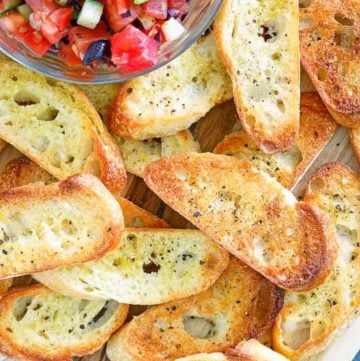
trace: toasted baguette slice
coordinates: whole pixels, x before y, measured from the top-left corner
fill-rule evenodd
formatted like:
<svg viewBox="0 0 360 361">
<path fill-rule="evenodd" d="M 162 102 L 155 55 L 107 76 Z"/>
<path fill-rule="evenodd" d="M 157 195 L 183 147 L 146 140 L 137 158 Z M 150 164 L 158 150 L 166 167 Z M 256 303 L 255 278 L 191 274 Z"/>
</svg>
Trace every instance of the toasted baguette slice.
<svg viewBox="0 0 360 361">
<path fill-rule="evenodd" d="M 139 177 L 143 177 L 146 166 L 152 162 L 161 158 L 161 143 L 157 139 L 139 140 L 133 140 L 127 139 L 120 137 L 116 136 L 114 137 L 119 146 L 126 170 L 130 173 L 135 175 Z"/>
<path fill-rule="evenodd" d="M 203 352 L 207 353 L 224 351 L 246 338 L 255 337 L 270 328 L 274 318 L 282 304 L 282 292 L 260 275 L 235 258 L 231 258 L 228 267 L 215 284 L 208 290 L 188 298 L 154 307 L 128 323 L 126 327 L 112 338 L 108 344 L 107 353 L 111 361 L 122 361 L 126 360 L 139 361 L 171 361 L 184 356 Z"/>
<path fill-rule="evenodd" d="M 304 67 L 310 76 L 312 81 L 326 105 L 335 113 L 344 114 L 346 122 L 346 117 L 358 113 L 357 117 L 360 121 L 360 78 L 358 70 L 360 66 L 359 52 L 360 38 L 360 4 L 358 0 L 314 0 L 310 6 L 301 10 L 301 19 L 303 26 L 300 32 L 301 54 L 301 60 Z"/>
<path fill-rule="evenodd" d="M 143 177 L 146 166 L 152 162 L 166 156 L 179 153 L 192 151 L 199 152 L 200 148 L 199 143 L 195 141 L 190 131 L 188 130 L 177 132 L 175 135 L 163 137 L 159 139 L 150 139 L 141 141 L 137 140 L 131 140 L 115 136 L 115 138 L 120 148 L 123 160 L 127 171 L 139 177 Z"/>
<path fill-rule="evenodd" d="M 199 354 L 190 356 L 183 358 L 178 359 L 175 361 L 288 361 L 288 359 L 265 346 L 255 339 L 252 339 L 247 341 L 243 341 L 234 349 L 228 350 L 225 354 L 221 353 L 203 354 Z"/>
<path fill-rule="evenodd" d="M 159 218 L 151 213 L 137 206 L 128 200 L 119 196 L 117 199 L 121 207 L 124 218 L 125 227 L 130 228 L 169 228 L 169 225 L 164 220 Z"/>
<path fill-rule="evenodd" d="M 22 157 L 13 160 L 8 163 L 5 168 L 0 174 L 0 191 L 3 191 L 12 188 L 18 187 L 32 183 L 38 182 L 42 182 L 46 184 L 52 183 L 56 181 L 56 179 L 34 162 L 26 158 Z M 152 228 L 168 228 L 169 226 L 166 222 L 147 211 L 137 206 L 125 198 L 120 197 L 116 197 L 121 207 L 124 219 L 125 227 Z"/>
<path fill-rule="evenodd" d="M 334 229 L 327 216 L 316 207 L 304 202 L 297 202 L 294 196 L 268 175 L 255 169 L 249 162 L 232 157 L 207 153 L 187 153 L 164 158 L 149 165 L 146 169 L 145 178 L 147 185 L 165 202 L 237 257 L 255 269 L 280 287 L 295 290 L 311 289 L 321 283 L 329 273 L 336 254 L 336 246 L 334 240 Z"/>
<path fill-rule="evenodd" d="M 360 305 L 360 176 L 342 164 L 336 163 L 332 163 L 321 166 L 311 179 L 305 196 L 305 200 L 320 207 L 332 217 L 336 225 L 339 248 L 338 256 L 330 274 L 323 284 L 310 292 L 295 293 L 287 292 L 285 298 L 285 305 L 278 317 L 273 332 L 273 344 L 276 349 L 287 356 L 292 360 L 306 360 L 311 356 L 320 352 L 332 341 Z"/>
<path fill-rule="evenodd" d="M 216 105 L 232 98 L 231 82 L 217 53 L 212 33 L 208 36 L 200 38 L 193 47 L 167 65 L 146 75 L 131 80 L 123 85 L 109 112 L 108 124 L 112 133 L 127 138 L 141 140 L 175 134 L 181 130 L 186 129 L 203 116 Z"/>
<path fill-rule="evenodd" d="M 116 97 L 120 89 L 121 84 L 118 83 L 114 84 L 105 84 L 95 85 L 79 84 L 78 86 L 88 97 L 95 108 L 102 118 L 102 119 L 106 119 L 111 104 Z"/>
<path fill-rule="evenodd" d="M 118 248 L 96 261 L 74 266 L 67 267 L 41 273 L 34 275 L 35 279 L 57 292 L 74 297 L 95 300 L 113 299 L 121 303 L 144 305 L 158 304 L 186 297 L 200 292 L 208 288 L 217 280 L 228 264 L 228 253 L 201 232 L 196 230 L 152 229 L 128 229 L 123 232 Z"/>
<path fill-rule="evenodd" d="M 313 160 L 333 135 L 336 129 L 336 124 L 324 106 L 320 98 L 315 92 L 310 93 L 303 93 L 301 99 L 301 116 L 299 137 L 294 145 L 287 151 L 269 155 L 265 154 L 253 143 L 248 135 L 243 131 L 231 134 L 215 147 L 214 152 L 216 153 L 230 155 L 242 159 L 250 161 L 256 168 L 269 174 L 273 177 L 286 188 L 290 189 L 295 185 L 297 181 L 304 173 Z"/>
<path fill-rule="evenodd" d="M 300 60 L 298 30 L 298 0 L 273 0 L 265 2 L 254 0 L 225 0 L 221 9 L 215 21 L 215 29 L 216 45 L 232 79 L 234 98 L 238 114 L 245 130 L 253 141 L 263 152 L 268 154 L 289 149 L 296 139 L 299 126 L 300 87 Z"/>
<path fill-rule="evenodd" d="M 75 175 L 64 181 L 46 186 L 42 183 L 36 183 L 2 192 L 0 199 L 0 265 L 0 278 L 4 278 L 46 270 L 65 265 L 83 262 L 98 258 L 118 245 L 120 234 L 124 226 L 123 218 L 120 206 L 110 193 L 98 179 L 90 175 Z"/>
<path fill-rule="evenodd" d="M 118 147 L 107 131 L 99 116 L 85 95 L 74 86 L 53 80 L 49 80 L 37 73 L 31 71 L 15 63 L 3 61 L 0 65 L 0 80 L 2 84 L 0 91 L 0 137 L 4 139 L 41 166 L 58 179 L 64 179 L 71 175 L 78 173 L 91 173 L 98 176 L 110 190 L 118 192 L 122 190 L 126 183 L 126 174 Z"/>
<path fill-rule="evenodd" d="M 124 322 L 128 311 L 128 306 L 119 304 L 114 301 L 90 301 L 78 300 L 58 294 L 47 289 L 41 285 L 33 285 L 23 288 L 15 288 L 0 299 L 0 339 L 1 349 L 7 354 L 21 360 L 46 361 L 71 361 L 73 356 L 82 356 L 94 352 L 99 349 Z"/>
<path fill-rule="evenodd" d="M 188 152 L 200 152 L 200 146 L 198 142 L 194 139 L 192 133 L 188 130 L 184 130 L 172 136 L 163 137 L 161 140 L 161 153 L 162 157 L 164 157 L 179 153 Z"/>
<path fill-rule="evenodd" d="M 349 129 L 349 136 L 354 153 L 359 163 L 360 163 L 360 128 L 355 129 L 353 128 L 354 129 Z M 360 126 L 360 123 L 359 124 Z"/>
<path fill-rule="evenodd" d="M 45 170 L 31 160 L 23 157 L 12 160 L 8 163 L 0 174 L 0 190 L 1 192 L 9 189 L 23 186 L 31 183 L 42 182 L 46 185 L 57 181 L 58 180 Z"/>
</svg>

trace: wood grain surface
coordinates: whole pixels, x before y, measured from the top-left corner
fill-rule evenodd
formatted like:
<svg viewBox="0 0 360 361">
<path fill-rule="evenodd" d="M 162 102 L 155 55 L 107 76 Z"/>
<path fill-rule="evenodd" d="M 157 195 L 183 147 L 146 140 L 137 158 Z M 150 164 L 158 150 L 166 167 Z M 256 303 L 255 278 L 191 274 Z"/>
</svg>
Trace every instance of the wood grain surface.
<svg viewBox="0 0 360 361">
<path fill-rule="evenodd" d="M 238 122 L 233 102 L 230 101 L 213 109 L 195 125 L 191 129 L 195 137 L 199 141 L 202 152 L 212 151 L 216 144 L 220 141 L 235 128 L 239 128 L 239 122 Z M 360 171 L 360 167 L 355 158 L 350 145 L 346 128 L 338 126 L 339 128 L 314 161 L 309 167 L 307 171 L 294 187 L 293 191 L 296 196 L 301 196 L 309 178 L 316 168 L 325 163 L 332 161 L 338 161 L 346 164 L 355 170 Z M 124 195 L 131 201 L 164 219 L 174 228 L 187 228 L 194 227 L 174 211 L 168 207 L 151 191 L 147 188 L 142 179 L 130 175 L 127 186 L 126 191 Z M 354 336 L 359 335 L 360 329 L 360 324 L 359 320 L 355 320 L 353 324 L 337 342 L 340 342 L 342 346 L 348 345 L 352 342 L 352 353 L 348 349 L 349 355 L 347 359 L 343 354 L 341 361 L 350 361 L 356 352 L 360 347 L 360 340 L 358 336 L 354 343 Z M 0 171 L 10 159 L 18 157 L 21 154 L 9 145 L 0 155 Z M 104 348 L 94 354 L 81 358 L 76 358 L 76 360 L 89 361 L 107 361 Z M 302 91 L 311 91 L 314 89 L 307 75 L 302 73 Z M 318 361 L 322 360 L 327 361 L 336 360 L 340 359 L 332 358 L 335 354 L 330 347 L 325 356 L 318 357 L 314 360 Z M 22 284 L 31 282 L 31 279 L 22 277 L 16 284 Z M 132 313 L 138 313 L 138 309 L 133 308 Z"/>
</svg>

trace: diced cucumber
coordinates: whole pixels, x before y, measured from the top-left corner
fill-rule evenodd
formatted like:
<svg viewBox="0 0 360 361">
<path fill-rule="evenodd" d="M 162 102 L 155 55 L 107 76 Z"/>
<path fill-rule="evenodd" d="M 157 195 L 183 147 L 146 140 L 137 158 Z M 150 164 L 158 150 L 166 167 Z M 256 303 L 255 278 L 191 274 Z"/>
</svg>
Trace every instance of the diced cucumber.
<svg viewBox="0 0 360 361">
<path fill-rule="evenodd" d="M 78 18 L 77 20 L 77 24 L 84 27 L 91 29 L 94 29 L 100 21 L 103 11 L 104 5 L 101 3 L 97 1 L 91 0 L 85 0 L 84 5 L 83 5 Z"/>
<path fill-rule="evenodd" d="M 174 19 L 175 18 L 170 18 L 170 19 L 164 22 L 161 27 L 163 33 L 166 40 L 167 41 L 172 41 L 176 39 L 182 35 L 186 30 L 181 23 Z"/>
<path fill-rule="evenodd" d="M 32 12 L 32 11 L 31 7 L 27 4 L 22 4 L 17 7 L 18 12 L 24 16 L 24 18 L 25 18 L 29 21 L 30 16 Z"/>
<path fill-rule="evenodd" d="M 142 4 L 150 0 L 134 0 L 134 3 L 138 5 Z"/>
<path fill-rule="evenodd" d="M 23 3 L 23 0 L 4 0 L 3 3 L 4 9 L 10 9 L 18 6 Z"/>
</svg>

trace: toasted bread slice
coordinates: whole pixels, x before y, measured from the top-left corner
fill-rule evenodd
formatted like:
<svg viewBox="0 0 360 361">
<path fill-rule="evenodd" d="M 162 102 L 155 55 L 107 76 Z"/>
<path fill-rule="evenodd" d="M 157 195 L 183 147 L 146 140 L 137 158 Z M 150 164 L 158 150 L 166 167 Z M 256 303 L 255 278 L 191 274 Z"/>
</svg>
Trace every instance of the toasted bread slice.
<svg viewBox="0 0 360 361">
<path fill-rule="evenodd" d="M 216 18 L 214 27 L 217 47 L 231 77 L 233 85 L 234 99 L 239 117 L 245 130 L 253 141 L 263 152 L 268 154 L 289 149 L 295 141 L 298 132 L 299 124 L 300 90 L 300 62 L 298 28 L 298 0 L 275 0 L 267 1 L 265 6 L 264 1 L 250 0 L 239 1 L 235 0 L 225 0 Z"/>
<path fill-rule="evenodd" d="M 200 152 L 200 146 L 198 142 L 194 139 L 192 133 L 188 130 L 184 130 L 172 136 L 163 137 L 161 140 L 161 153 L 162 157 L 164 157 L 179 153 L 188 152 Z"/>
<path fill-rule="evenodd" d="M 5 149 L 5 148 L 7 145 L 7 143 L 2 139 L 0 139 L 0 152 Z"/>
<path fill-rule="evenodd" d="M 1 192 L 8 189 L 23 186 L 31 183 L 40 182 L 47 184 L 55 182 L 56 179 L 34 162 L 24 157 L 12 160 L 8 163 L 5 168 L 0 174 L 0 190 Z M 125 198 L 117 197 L 116 198 L 120 205 L 123 213 L 125 227 L 150 228 L 168 228 L 169 226 L 165 221 L 145 210 L 137 206 Z"/>
<path fill-rule="evenodd" d="M 190 356 L 183 358 L 178 359 L 175 361 L 288 361 L 288 359 L 281 355 L 275 352 L 269 348 L 263 345 L 258 341 L 254 339 L 251 339 L 247 341 L 243 341 L 234 349 L 228 350 L 225 354 L 221 353 L 203 354 L 199 354 Z"/>
<path fill-rule="evenodd" d="M 337 120 L 342 124 L 342 113 L 347 124 L 347 116 L 351 116 L 357 113 L 356 119 L 360 120 L 360 76 L 358 70 L 360 66 L 359 52 L 360 38 L 360 4 L 358 0 L 314 0 L 311 5 L 301 10 L 302 31 L 300 31 L 301 57 L 302 64 L 310 76 L 312 81 L 329 110 L 340 115 Z"/>
<path fill-rule="evenodd" d="M 114 301 L 90 301 L 78 300 L 55 293 L 40 285 L 33 285 L 23 288 L 15 288 L 0 299 L 0 339 L 1 349 L 7 354 L 21 360 L 41 361 L 71 361 L 73 356 L 82 356 L 94 352 L 99 349 L 124 322 L 128 311 L 128 306 L 119 304 Z"/>
<path fill-rule="evenodd" d="M 53 80 L 49 80 L 41 75 L 12 62 L 2 61 L 0 65 L 0 80 L 2 84 L 0 91 L 0 137 L 4 139 L 41 166 L 58 179 L 64 179 L 71 175 L 78 173 L 91 173 L 98 176 L 111 191 L 118 192 L 122 190 L 126 183 L 126 174 L 118 147 L 107 131 L 98 114 L 85 95 L 74 86 Z"/>
<path fill-rule="evenodd" d="M 202 353 L 220 352 L 234 346 L 239 342 L 249 337 L 255 337 L 270 328 L 274 318 L 282 304 L 282 291 L 278 289 L 259 274 L 235 258 L 231 258 L 228 267 L 215 284 L 208 290 L 185 299 L 153 307 L 138 317 L 129 322 L 125 328 L 113 337 L 108 344 L 107 353 L 111 361 L 122 361 L 126 360 L 139 361 L 171 361 L 191 354 Z M 263 322 L 258 323 L 259 313 Z"/>
<path fill-rule="evenodd" d="M 354 129 L 349 129 L 349 136 L 354 153 L 359 163 L 360 163 L 360 128 L 355 128 L 357 129 L 352 128 Z"/>
<path fill-rule="evenodd" d="M 12 160 L 8 163 L 4 169 L 0 174 L 0 192 L 10 189 L 26 185 L 31 183 L 42 182 L 45 184 L 49 184 L 57 181 L 58 180 L 45 170 L 31 160 L 23 157 Z"/>
<path fill-rule="evenodd" d="M 163 137 L 159 139 L 150 139 L 141 141 L 137 140 L 131 140 L 115 136 L 115 138 L 120 148 L 123 160 L 127 171 L 139 177 L 143 177 L 146 166 L 152 162 L 161 158 L 162 157 L 184 152 L 200 152 L 199 142 L 195 141 L 190 131 L 188 130 L 177 132 L 175 135 Z"/>
<path fill-rule="evenodd" d="M 268 175 L 255 169 L 249 162 L 228 156 L 205 153 L 187 153 L 164 158 L 149 165 L 145 172 L 145 182 L 162 200 L 237 257 L 255 269 L 280 287 L 295 290 L 311 289 L 321 283 L 329 273 L 336 254 L 336 246 L 334 240 L 334 230 L 327 216 L 316 207 L 304 202 L 297 202 L 294 196 Z"/>
<path fill-rule="evenodd" d="M 126 229 L 122 234 L 119 247 L 96 261 L 74 266 L 67 267 L 41 273 L 34 275 L 35 279 L 57 292 L 74 297 L 95 300 L 113 299 L 121 303 L 144 305 L 158 304 L 186 297 L 200 292 L 208 288 L 217 280 L 228 264 L 228 253 L 201 232 L 196 230 L 152 229 Z"/>
<path fill-rule="evenodd" d="M 95 108 L 102 118 L 102 119 L 106 119 L 111 104 L 116 97 L 120 89 L 121 85 L 117 83 L 115 84 L 105 84 L 95 85 L 79 84 L 78 86 L 88 97 Z"/>
<path fill-rule="evenodd" d="M 121 137 L 115 136 L 114 138 L 118 143 L 125 166 L 126 170 L 130 173 L 135 175 L 139 177 L 143 177 L 146 166 L 152 162 L 161 158 L 161 143 L 157 139 L 139 140 L 134 140 L 126 139 Z"/>
<path fill-rule="evenodd" d="M 212 34 L 199 39 L 193 47 L 167 65 L 153 72 L 129 81 L 123 85 L 109 112 L 108 124 L 112 133 L 127 138 L 141 140 L 175 134 L 180 131 L 187 128 L 203 116 L 216 105 L 232 98 L 231 82 L 216 50 Z"/>
<path fill-rule="evenodd" d="M 128 200 L 119 196 L 117 199 L 121 207 L 124 217 L 125 227 L 130 228 L 169 228 L 169 225 L 164 220 L 159 218 L 151 213 L 137 206 Z"/>
<path fill-rule="evenodd" d="M 118 245 L 120 234 L 124 227 L 122 212 L 118 203 L 104 186 L 96 177 L 89 175 L 76 175 L 58 183 L 47 185 L 36 183 L 2 192 L 0 199 L 0 242 L 1 246 L 0 261 L 0 278 L 37 272 L 75 263 L 79 263 L 99 258 Z"/>
<path fill-rule="evenodd" d="M 287 356 L 292 360 L 303 360 L 323 350 L 334 338 L 360 305 L 360 176 L 350 169 L 339 163 L 330 163 L 320 167 L 311 179 L 305 196 L 305 200 L 321 208 L 331 216 L 336 226 L 339 251 L 338 256 L 330 274 L 323 284 L 311 291 L 298 293 L 287 292 L 285 298 L 285 304 L 277 319 L 273 332 L 273 344 L 276 349 Z"/>
<path fill-rule="evenodd" d="M 336 129 L 336 124 L 326 109 L 317 93 L 311 92 L 309 93 L 303 93 L 301 99 L 301 115 L 299 136 L 294 144 L 289 150 L 269 155 L 265 154 L 253 143 L 248 135 L 243 131 L 231 134 L 215 147 L 214 152 L 216 153 L 230 155 L 242 159 L 250 161 L 256 168 L 269 174 L 273 177 L 286 188 L 291 189 L 302 175 L 321 150 L 334 134 Z"/>
</svg>

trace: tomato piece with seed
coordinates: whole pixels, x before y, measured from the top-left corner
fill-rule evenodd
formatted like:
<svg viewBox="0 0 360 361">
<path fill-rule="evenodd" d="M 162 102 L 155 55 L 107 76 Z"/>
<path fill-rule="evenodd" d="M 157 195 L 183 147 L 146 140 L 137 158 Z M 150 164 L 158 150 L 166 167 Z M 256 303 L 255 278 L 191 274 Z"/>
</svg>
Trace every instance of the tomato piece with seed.
<svg viewBox="0 0 360 361">
<path fill-rule="evenodd" d="M 81 66 L 82 62 L 80 58 L 75 54 L 71 46 L 71 44 L 67 44 L 62 41 L 61 40 L 59 47 L 59 56 L 63 59 L 64 63 L 70 66 Z"/>
</svg>

